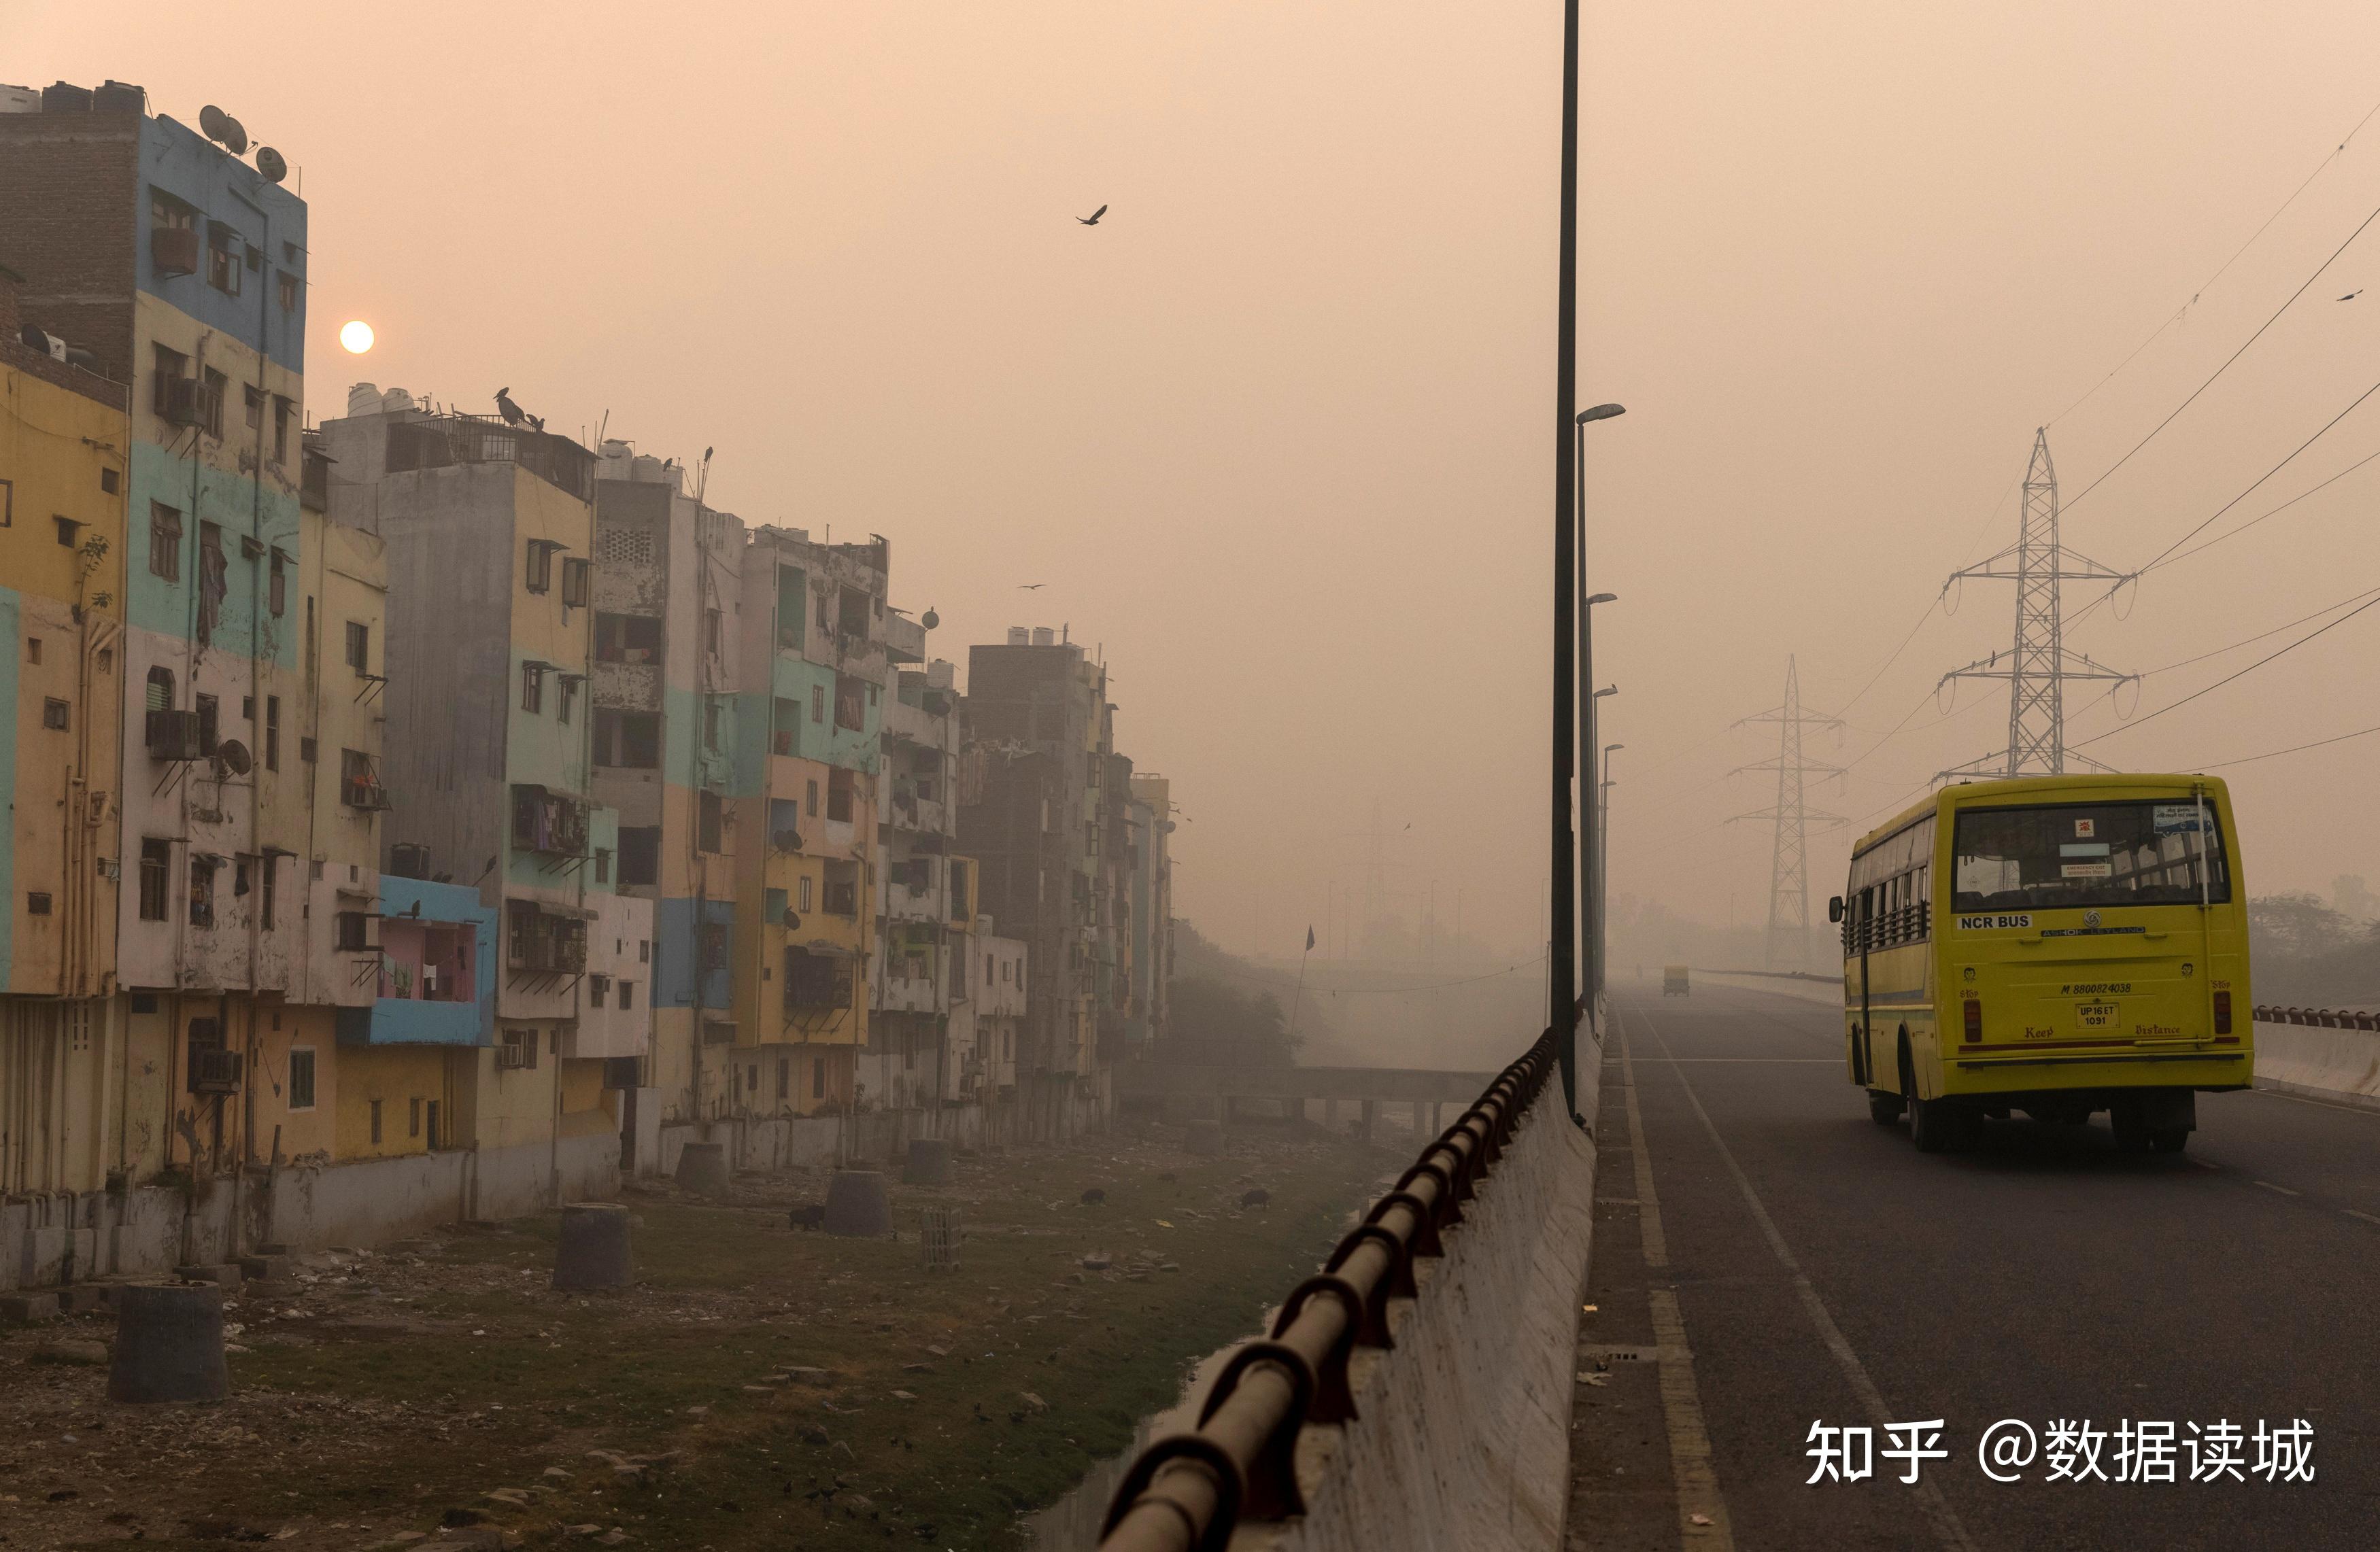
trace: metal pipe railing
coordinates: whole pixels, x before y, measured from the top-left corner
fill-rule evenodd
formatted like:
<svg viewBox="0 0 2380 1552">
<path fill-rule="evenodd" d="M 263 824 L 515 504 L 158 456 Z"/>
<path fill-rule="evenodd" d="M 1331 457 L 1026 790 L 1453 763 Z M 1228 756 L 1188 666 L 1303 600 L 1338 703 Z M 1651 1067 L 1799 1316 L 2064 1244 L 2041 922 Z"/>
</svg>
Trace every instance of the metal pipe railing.
<svg viewBox="0 0 2380 1552">
<path fill-rule="evenodd" d="M 1389 1301 L 1417 1296 L 1413 1260 L 1443 1255 L 1442 1232 L 1463 1220 L 1463 1206 L 1491 1170 L 1522 1115 L 1540 1094 L 1555 1060 L 1554 1034 L 1549 1029 L 1432 1144 L 1339 1243 L 1320 1272 L 1292 1290 L 1267 1337 L 1234 1350 L 1208 1392 L 1196 1429 L 1154 1441 L 1135 1459 L 1112 1498 L 1099 1546 L 1103 1552 L 1221 1552 L 1240 1521 L 1277 1521 L 1305 1512 L 1294 1468 L 1295 1443 L 1305 1424 L 1352 1421 L 1357 1413 L 1348 1378 L 1348 1361 L 1356 1346 L 1390 1349 Z"/>
</svg>

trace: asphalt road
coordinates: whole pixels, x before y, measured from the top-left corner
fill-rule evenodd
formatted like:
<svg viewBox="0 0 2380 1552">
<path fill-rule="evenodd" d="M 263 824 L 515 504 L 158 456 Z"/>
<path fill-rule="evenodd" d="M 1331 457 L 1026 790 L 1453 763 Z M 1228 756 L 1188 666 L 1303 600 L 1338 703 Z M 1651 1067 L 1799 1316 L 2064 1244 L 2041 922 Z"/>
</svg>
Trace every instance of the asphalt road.
<svg viewBox="0 0 2380 1552">
<path fill-rule="evenodd" d="M 2380 1539 L 2380 1114 L 2259 1092 L 2200 1097 L 2199 1129 L 2184 1157 L 2116 1155 L 2103 1117 L 2087 1129 L 1994 1122 L 1974 1152 L 1921 1156 L 1901 1124 L 1876 1126 L 1843 1071 L 1839 1012 L 1816 1000 L 1700 983 L 1687 999 L 1663 999 L 1656 982 L 1616 987 L 1617 1024 L 1604 1049 L 1597 1227 L 1580 1341 L 1570 1544 L 1573 1548 L 2370 1548 Z M 1874 1477 L 1810 1485 L 1812 1424 L 1875 1428 Z M 2172 1424 L 2172 1481 L 2117 1481 L 2119 1425 Z M 2258 1423 L 2284 1427 L 2310 1423 L 2312 1481 L 2265 1481 L 2256 1472 Z M 2030 1424 L 2037 1451 L 2014 1483 L 1993 1482 L 1977 1459 L 1981 1436 L 2004 1418 Z M 2048 1481 L 2051 1423 L 2100 1431 L 2096 1479 Z M 2238 1425 L 2241 1480 L 2192 1481 L 2191 1430 Z M 1921 1461 L 1914 1487 L 1882 1424 L 1937 1419 L 1947 1458 Z"/>
</svg>

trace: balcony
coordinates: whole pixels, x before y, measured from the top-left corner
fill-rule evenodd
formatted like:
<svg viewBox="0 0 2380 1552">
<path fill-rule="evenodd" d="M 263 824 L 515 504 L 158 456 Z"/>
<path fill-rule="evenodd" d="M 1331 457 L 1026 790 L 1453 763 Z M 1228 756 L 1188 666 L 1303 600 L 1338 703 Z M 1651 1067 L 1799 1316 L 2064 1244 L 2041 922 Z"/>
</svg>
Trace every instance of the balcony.
<svg viewBox="0 0 2380 1552">
<path fill-rule="evenodd" d="M 922 623 L 888 610 L 884 615 L 881 630 L 883 647 L 889 659 L 895 663 L 911 663 L 924 661 L 927 632 Z"/>
</svg>

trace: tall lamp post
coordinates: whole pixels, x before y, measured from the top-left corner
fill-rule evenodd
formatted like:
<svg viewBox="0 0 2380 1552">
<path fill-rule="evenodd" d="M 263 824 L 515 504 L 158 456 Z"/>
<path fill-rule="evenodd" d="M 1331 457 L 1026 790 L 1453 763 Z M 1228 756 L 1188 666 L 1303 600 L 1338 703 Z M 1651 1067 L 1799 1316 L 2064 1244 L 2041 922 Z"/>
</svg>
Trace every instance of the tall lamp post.
<svg viewBox="0 0 2380 1552">
<path fill-rule="evenodd" d="M 1574 467 L 1576 357 L 1577 165 L 1579 0 L 1565 0 L 1564 14 L 1558 234 L 1552 655 L 1548 898 L 1548 1036 L 1555 1041 L 1565 1108 L 1576 1126 L 1587 1126 L 1577 1108 L 1578 1084 L 1576 1037 L 1578 1009 L 1577 915 L 1580 879 L 1577 851 L 1578 762 L 1582 751 L 1578 743 L 1576 637 L 1578 625 L 1576 471 Z"/>
<path fill-rule="evenodd" d="M 1592 663 L 1592 612 L 1595 605 L 1616 601 L 1617 595 L 1605 592 L 1584 597 L 1579 612 L 1581 661 L 1577 681 L 1582 692 L 1579 734 L 1585 765 L 1578 788 L 1578 819 L 1583 834 L 1579 873 L 1583 916 L 1580 935 L 1583 952 L 1590 952 L 1593 940 L 1591 887 L 1600 839 L 1595 826 L 1593 794 L 1597 742 L 1595 700 L 1604 692 L 1585 693 L 1595 678 Z M 1585 594 L 1585 485 L 1582 465 L 1578 486 L 1578 591 Z M 1625 413 L 1621 406 L 1604 405 L 1582 413 L 1578 418 L 1580 459 L 1584 456 L 1584 426 L 1590 421 Z M 1595 990 L 1598 983 L 1590 970 L 1585 980 L 1584 1010 L 1589 1032 L 1595 1033 Z"/>
<path fill-rule="evenodd" d="M 1604 982 L 1602 967 L 1602 906 L 1597 886 L 1607 838 L 1602 828 L 1597 782 L 1596 752 L 1599 736 L 1599 701 L 1618 693 L 1616 684 L 1595 690 L 1585 700 L 1583 746 L 1585 751 L 1585 769 L 1581 789 L 1582 823 L 1588 837 L 1581 871 L 1584 925 L 1581 936 L 1586 963 L 1584 982 L 1584 998 L 1590 1020 Z M 1607 593 L 1591 602 L 1611 600 Z"/>
<path fill-rule="evenodd" d="M 1597 939 L 1593 991 L 1599 993 L 1603 986 L 1607 941 L 1608 867 L 1600 854 L 1595 881 L 1596 902 L 1594 906 Z M 1624 747 L 1622 744 L 1604 745 L 1599 824 L 1608 826 L 1611 782 L 1610 774 L 1610 755 Z"/>
</svg>

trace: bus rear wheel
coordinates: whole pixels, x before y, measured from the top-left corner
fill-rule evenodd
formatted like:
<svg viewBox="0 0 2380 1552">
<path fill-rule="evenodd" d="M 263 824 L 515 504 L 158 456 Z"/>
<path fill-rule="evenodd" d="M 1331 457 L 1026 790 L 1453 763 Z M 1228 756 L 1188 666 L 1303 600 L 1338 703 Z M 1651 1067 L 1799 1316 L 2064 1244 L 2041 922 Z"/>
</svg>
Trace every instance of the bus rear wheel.
<svg viewBox="0 0 2380 1552">
<path fill-rule="evenodd" d="M 2181 1154 L 2186 1148 L 2190 1133 L 2189 1127 L 2156 1127 L 2148 1133 L 2149 1146 L 2154 1151 L 2171 1154 Z"/>
<path fill-rule="evenodd" d="M 1867 1100 L 1871 1118 L 1876 1124 L 1888 1126 L 1897 1123 L 1904 1107 L 1902 1097 L 1886 1090 L 1871 1089 L 1867 1091 Z"/>
<path fill-rule="evenodd" d="M 1915 1098 L 1910 1101 L 1912 1140 L 1920 1152 L 1929 1153 L 1952 1151 L 1966 1141 L 1966 1119 L 1949 1100 Z"/>
</svg>

